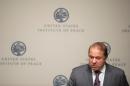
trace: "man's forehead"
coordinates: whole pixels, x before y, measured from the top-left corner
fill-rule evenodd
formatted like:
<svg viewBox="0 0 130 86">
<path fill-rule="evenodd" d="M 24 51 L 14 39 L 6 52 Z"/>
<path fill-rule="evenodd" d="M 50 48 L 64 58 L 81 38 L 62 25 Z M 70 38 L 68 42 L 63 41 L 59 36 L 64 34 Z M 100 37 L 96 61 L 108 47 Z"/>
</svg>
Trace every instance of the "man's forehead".
<svg viewBox="0 0 130 86">
<path fill-rule="evenodd" d="M 99 46 L 93 46 L 89 49 L 92 50 L 98 50 L 102 51 L 101 47 Z"/>
<path fill-rule="evenodd" d="M 89 55 L 90 54 L 100 54 L 98 53 L 102 54 L 105 52 L 98 47 L 93 47 L 91 48 L 90 49 Z"/>
</svg>

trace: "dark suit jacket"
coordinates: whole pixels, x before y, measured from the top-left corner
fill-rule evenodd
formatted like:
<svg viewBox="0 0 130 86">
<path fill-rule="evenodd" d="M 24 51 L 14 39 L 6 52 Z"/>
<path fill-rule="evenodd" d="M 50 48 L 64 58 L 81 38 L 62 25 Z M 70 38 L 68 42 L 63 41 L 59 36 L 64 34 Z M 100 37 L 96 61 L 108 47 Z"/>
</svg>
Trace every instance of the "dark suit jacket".
<svg viewBox="0 0 130 86">
<path fill-rule="evenodd" d="M 72 71 L 68 85 L 69 86 L 93 86 L 92 71 L 89 65 L 87 64 L 88 65 L 84 65 L 74 68 Z M 111 66 L 112 65 L 106 64 L 106 68 L 105 75 L 104 79 L 103 86 L 129 86 L 129 85 L 126 78 L 124 71 L 119 68 Z"/>
</svg>

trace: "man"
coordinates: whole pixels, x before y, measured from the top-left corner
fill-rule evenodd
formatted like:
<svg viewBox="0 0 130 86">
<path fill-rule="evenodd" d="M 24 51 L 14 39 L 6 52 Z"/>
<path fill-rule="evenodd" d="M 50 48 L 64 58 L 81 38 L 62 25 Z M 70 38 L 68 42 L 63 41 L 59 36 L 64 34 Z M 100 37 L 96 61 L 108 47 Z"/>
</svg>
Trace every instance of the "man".
<svg viewBox="0 0 130 86">
<path fill-rule="evenodd" d="M 89 64 L 84 65 L 74 68 L 72 71 L 68 85 L 69 86 L 129 86 L 129 85 L 126 78 L 124 71 L 122 69 L 118 68 L 106 63 L 106 60 L 108 56 L 107 46 L 102 42 L 97 42 L 93 44 L 89 47 L 88 53 L 89 59 Z"/>
</svg>

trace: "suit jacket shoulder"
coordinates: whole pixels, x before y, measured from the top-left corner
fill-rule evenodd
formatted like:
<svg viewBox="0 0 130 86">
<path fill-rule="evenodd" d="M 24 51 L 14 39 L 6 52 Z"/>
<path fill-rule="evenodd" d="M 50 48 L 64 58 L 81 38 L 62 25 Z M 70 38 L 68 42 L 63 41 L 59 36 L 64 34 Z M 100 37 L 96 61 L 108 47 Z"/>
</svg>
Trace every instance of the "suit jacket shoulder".
<svg viewBox="0 0 130 86">
<path fill-rule="evenodd" d="M 92 86 L 93 82 L 92 81 L 92 73 L 90 67 L 86 64 L 84 65 L 83 65 L 76 67 L 73 69 L 70 77 L 69 84 L 68 86 Z"/>
<path fill-rule="evenodd" d="M 109 64 L 106 64 L 106 69 L 104 81 L 104 86 L 129 86 L 124 72 L 123 70 L 117 67 L 115 67 Z"/>
<path fill-rule="evenodd" d="M 86 65 L 81 65 L 72 69 L 72 71 L 76 71 L 87 70 L 88 68 L 88 64 L 84 64 Z"/>
<path fill-rule="evenodd" d="M 114 73 L 120 74 L 121 73 L 125 73 L 123 72 L 125 71 L 120 68 L 113 66 L 109 64 L 106 64 L 106 70 L 110 71 Z"/>
</svg>

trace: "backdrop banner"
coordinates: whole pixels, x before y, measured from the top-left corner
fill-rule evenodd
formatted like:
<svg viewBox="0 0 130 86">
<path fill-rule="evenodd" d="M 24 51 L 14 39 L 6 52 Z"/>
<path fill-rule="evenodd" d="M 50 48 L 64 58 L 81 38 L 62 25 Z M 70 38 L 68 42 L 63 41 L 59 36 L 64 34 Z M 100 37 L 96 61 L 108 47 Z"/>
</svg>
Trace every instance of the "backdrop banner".
<svg viewBox="0 0 130 86">
<path fill-rule="evenodd" d="M 129 83 L 130 83 L 130 73 L 129 75 L 130 59 L 130 0 L 94 0 L 96 1 L 90 0 L 74 0 L 76 1 L 70 0 L 0 0 L 0 86 L 59 86 L 63 85 L 65 86 L 68 81 L 71 72 L 74 67 L 88 63 L 88 48 L 93 42 L 100 41 L 104 42 L 108 47 L 110 53 L 107 62 L 115 66 L 122 68 L 125 72 Z"/>
</svg>

